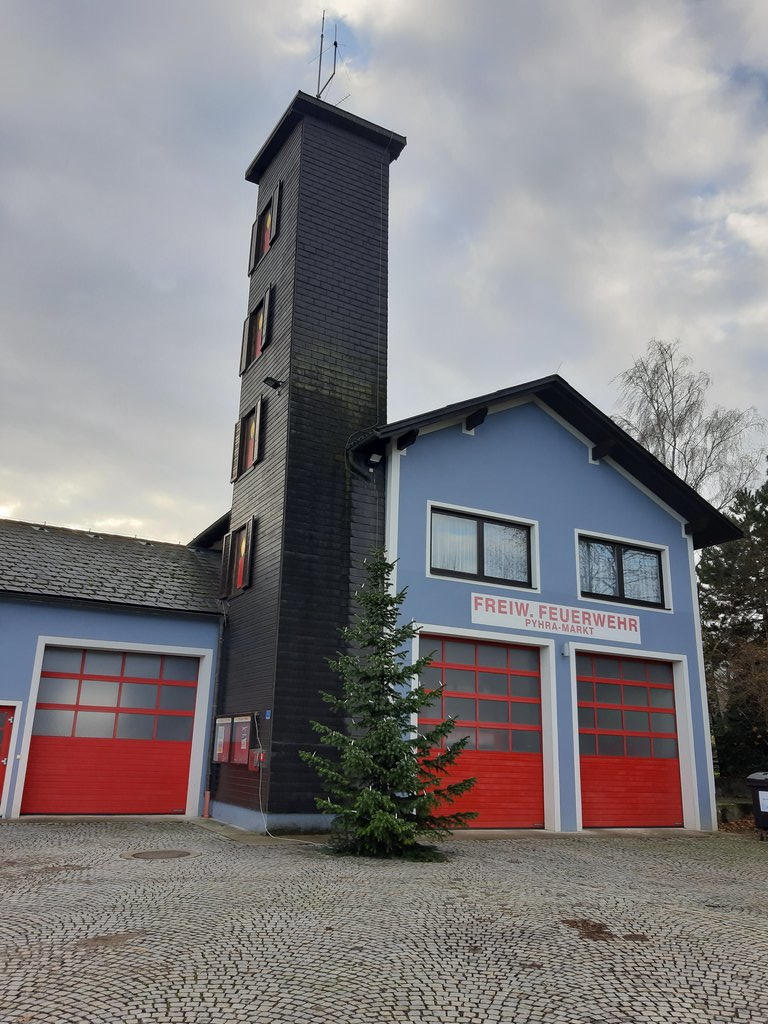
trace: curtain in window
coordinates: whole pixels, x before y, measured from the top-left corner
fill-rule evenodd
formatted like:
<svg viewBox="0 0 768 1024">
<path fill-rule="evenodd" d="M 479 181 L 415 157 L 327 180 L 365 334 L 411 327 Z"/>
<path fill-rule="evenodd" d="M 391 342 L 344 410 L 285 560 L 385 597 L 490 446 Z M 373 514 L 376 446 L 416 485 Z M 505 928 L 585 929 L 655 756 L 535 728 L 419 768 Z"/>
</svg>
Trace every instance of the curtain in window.
<svg viewBox="0 0 768 1024">
<path fill-rule="evenodd" d="M 612 545 L 580 539 L 579 545 L 580 584 L 582 592 L 615 596 L 619 596 L 618 577 L 618 569 L 616 557 L 616 549 Z"/>
<path fill-rule="evenodd" d="M 512 581 L 527 582 L 529 574 L 528 561 L 528 529 L 485 522 L 484 527 L 484 575 Z"/>
<path fill-rule="evenodd" d="M 662 599 L 659 563 L 658 553 L 639 550 L 625 549 L 622 553 L 623 561 L 624 589 L 626 598 L 660 604 Z"/>
<path fill-rule="evenodd" d="M 473 574 L 477 573 L 477 526 L 474 520 L 434 512 L 432 517 L 431 560 L 432 568 Z"/>
</svg>

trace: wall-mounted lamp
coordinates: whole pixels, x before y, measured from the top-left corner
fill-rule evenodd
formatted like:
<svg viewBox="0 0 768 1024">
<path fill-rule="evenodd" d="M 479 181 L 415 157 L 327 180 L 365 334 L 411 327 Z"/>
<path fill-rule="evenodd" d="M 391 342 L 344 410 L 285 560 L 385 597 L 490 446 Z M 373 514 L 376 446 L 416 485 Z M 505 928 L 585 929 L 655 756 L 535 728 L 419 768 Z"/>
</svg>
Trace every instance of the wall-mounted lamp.
<svg viewBox="0 0 768 1024">
<path fill-rule="evenodd" d="M 368 458 L 368 462 L 372 465 L 378 465 L 382 461 L 383 455 L 380 453 L 373 452 Z"/>
<path fill-rule="evenodd" d="M 263 379 L 263 384 L 274 390 L 279 394 L 281 388 L 285 382 L 277 379 L 271 376 L 269 376 Z"/>
</svg>

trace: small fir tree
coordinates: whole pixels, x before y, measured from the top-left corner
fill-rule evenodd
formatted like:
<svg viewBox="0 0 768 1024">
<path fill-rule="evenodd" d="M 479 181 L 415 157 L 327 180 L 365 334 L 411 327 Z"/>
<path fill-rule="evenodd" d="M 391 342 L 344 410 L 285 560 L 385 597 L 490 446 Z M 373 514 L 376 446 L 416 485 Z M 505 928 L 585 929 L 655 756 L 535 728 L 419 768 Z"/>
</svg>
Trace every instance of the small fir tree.
<svg viewBox="0 0 768 1024">
<path fill-rule="evenodd" d="M 419 633 L 412 623 L 400 624 L 399 618 L 406 591 L 391 593 L 392 567 L 382 551 L 376 551 L 367 563 L 367 582 L 356 595 L 359 611 L 352 625 L 340 631 L 347 652 L 328 664 L 342 677 L 342 695 L 323 693 L 323 699 L 345 718 L 345 731 L 316 722 L 311 723 L 325 745 L 335 750 L 335 757 L 305 750 L 300 757 L 316 769 L 329 795 L 316 800 L 319 810 L 333 815 L 331 846 L 336 852 L 361 856 L 439 858 L 434 848 L 417 842 L 423 837 L 440 838 L 477 816 L 474 812 L 451 812 L 445 807 L 475 784 L 475 778 L 449 783 L 444 776 L 466 744 L 466 738 L 441 748 L 455 724 L 452 718 L 420 735 L 414 728 L 414 718 L 435 696 L 420 685 L 419 677 L 431 658 L 421 658 L 409 665 L 406 647 Z"/>
</svg>

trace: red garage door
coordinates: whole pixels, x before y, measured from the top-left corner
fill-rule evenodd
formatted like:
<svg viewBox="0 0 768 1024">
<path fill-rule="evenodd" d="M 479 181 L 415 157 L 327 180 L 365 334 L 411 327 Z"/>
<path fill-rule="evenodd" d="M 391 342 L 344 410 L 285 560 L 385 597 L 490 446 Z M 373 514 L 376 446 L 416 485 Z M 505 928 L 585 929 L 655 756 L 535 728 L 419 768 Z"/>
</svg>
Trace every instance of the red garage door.
<svg viewBox="0 0 768 1024">
<path fill-rule="evenodd" d="M 198 659 L 168 655 L 52 647 L 45 651 L 21 810 L 25 814 L 140 814 L 185 812 L 199 663 Z"/>
<path fill-rule="evenodd" d="M 578 711 L 583 825 L 588 827 L 679 826 L 683 820 L 672 666 L 664 662 L 581 654 L 577 658 Z"/>
<path fill-rule="evenodd" d="M 450 740 L 466 736 L 469 740 L 465 751 L 449 771 L 448 782 L 474 776 L 479 781 L 473 789 L 450 806 L 450 810 L 478 811 L 479 815 L 470 825 L 476 828 L 522 828 L 543 827 L 544 815 L 539 653 L 538 649 L 433 636 L 421 636 L 419 653 L 432 655 L 432 663 L 422 676 L 424 687 L 443 684 L 443 692 L 419 715 L 424 728 L 455 715 L 458 721 Z"/>
</svg>

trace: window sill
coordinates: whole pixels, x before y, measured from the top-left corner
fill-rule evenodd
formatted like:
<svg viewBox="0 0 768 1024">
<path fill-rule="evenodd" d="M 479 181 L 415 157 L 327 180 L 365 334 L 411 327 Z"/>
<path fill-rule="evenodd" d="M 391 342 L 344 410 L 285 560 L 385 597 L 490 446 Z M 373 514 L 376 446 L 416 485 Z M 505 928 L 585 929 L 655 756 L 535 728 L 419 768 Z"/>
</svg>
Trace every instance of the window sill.
<svg viewBox="0 0 768 1024">
<path fill-rule="evenodd" d="M 670 606 L 639 602 L 634 602 L 630 600 L 620 598 L 616 599 L 588 594 L 580 593 L 576 596 L 579 601 L 592 603 L 600 606 L 617 608 L 624 608 L 639 611 L 647 611 L 667 613 L 668 614 L 673 612 L 673 608 Z"/>
<path fill-rule="evenodd" d="M 264 348 L 243 370 L 239 371 L 239 375 L 241 378 L 247 374 L 250 369 L 261 359 L 264 354 Z"/>
<path fill-rule="evenodd" d="M 541 594 L 540 587 L 518 583 L 506 583 L 496 580 L 492 581 L 479 578 L 472 578 L 436 573 L 430 569 L 425 575 L 429 579 L 452 583 L 460 583 L 469 585 L 474 587 L 493 588 L 505 591 L 515 591 L 527 594 Z"/>
<path fill-rule="evenodd" d="M 271 245 L 264 253 L 259 256 L 249 274 L 249 278 L 251 278 L 262 264 L 265 259 L 269 254 L 272 250 L 273 246 Z"/>
<path fill-rule="evenodd" d="M 232 482 L 233 483 L 239 482 L 252 473 L 261 460 L 258 460 L 249 467 L 241 472 Z"/>
</svg>

